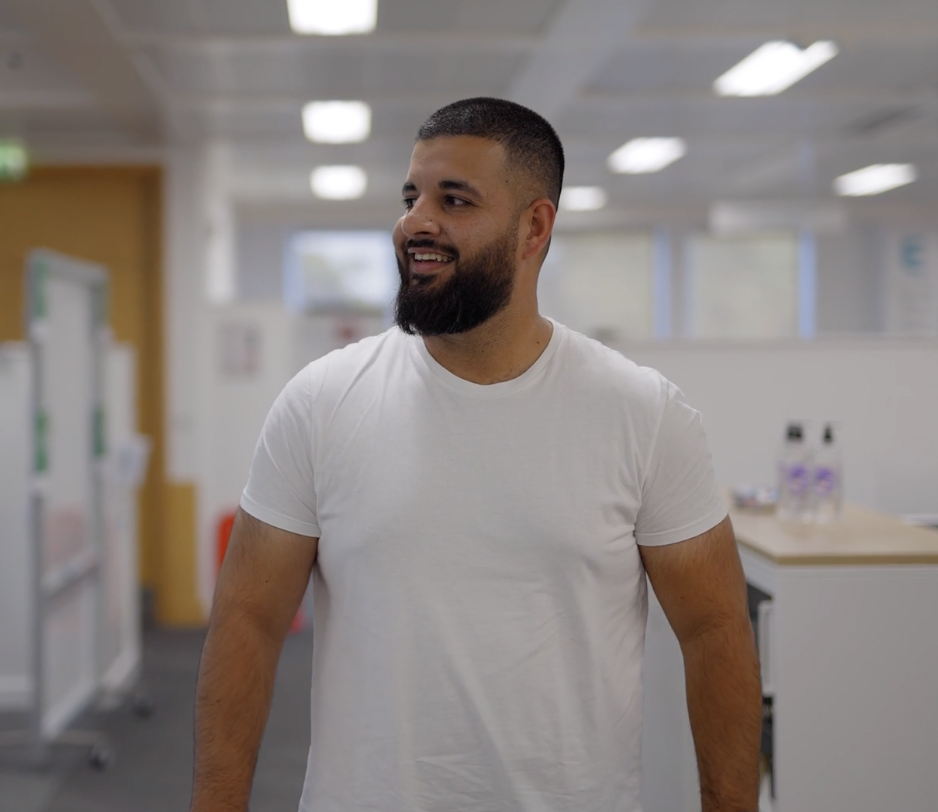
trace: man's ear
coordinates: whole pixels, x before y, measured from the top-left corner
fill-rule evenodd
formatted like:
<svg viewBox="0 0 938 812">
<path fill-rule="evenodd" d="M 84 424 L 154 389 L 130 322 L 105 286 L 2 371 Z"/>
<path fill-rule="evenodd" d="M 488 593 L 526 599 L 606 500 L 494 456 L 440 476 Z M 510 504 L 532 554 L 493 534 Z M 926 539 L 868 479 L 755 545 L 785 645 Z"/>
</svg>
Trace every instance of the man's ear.
<svg viewBox="0 0 938 812">
<path fill-rule="evenodd" d="M 556 216 L 556 207 L 548 198 L 541 198 L 534 201 L 523 213 L 521 226 L 522 244 L 522 259 L 526 260 L 536 256 L 546 247 L 551 235 Z"/>
</svg>

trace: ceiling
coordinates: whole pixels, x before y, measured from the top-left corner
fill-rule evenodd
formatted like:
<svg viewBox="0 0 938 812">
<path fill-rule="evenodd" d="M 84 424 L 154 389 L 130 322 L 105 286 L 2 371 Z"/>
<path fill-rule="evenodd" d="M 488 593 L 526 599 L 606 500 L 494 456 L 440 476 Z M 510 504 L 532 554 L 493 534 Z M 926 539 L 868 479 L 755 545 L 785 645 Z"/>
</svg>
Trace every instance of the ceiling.
<svg viewBox="0 0 938 812">
<path fill-rule="evenodd" d="M 553 0 L 380 0 L 377 32 L 360 37 L 302 37 L 290 32 L 285 0 L 0 0 L 0 135 L 22 136 L 38 162 L 154 159 L 171 143 L 210 140 L 223 145 L 234 172 L 230 192 L 240 203 L 317 207 L 340 213 L 359 205 L 396 206 L 415 129 L 430 112 L 451 100 L 474 95 L 504 96 L 532 106 L 555 124 L 568 152 L 567 185 L 600 184 L 609 192 L 609 211 L 648 210 L 723 200 L 831 200 L 834 176 L 874 163 L 913 162 L 920 168 L 921 180 L 880 198 L 911 205 L 938 205 L 938 4 L 933 0 Z M 762 99 L 725 99 L 712 94 L 712 81 L 765 41 L 781 37 L 806 45 L 818 39 L 835 39 L 842 53 L 781 96 Z M 312 99 L 364 99 L 373 106 L 373 136 L 362 145 L 313 145 L 303 138 L 300 115 L 303 104 Z M 643 176 L 617 176 L 606 170 L 605 157 L 623 142 L 636 136 L 680 136 L 688 142 L 688 155 L 661 173 Z M 365 203 L 315 202 L 308 189 L 309 170 L 320 163 L 359 163 L 370 175 Z"/>
</svg>

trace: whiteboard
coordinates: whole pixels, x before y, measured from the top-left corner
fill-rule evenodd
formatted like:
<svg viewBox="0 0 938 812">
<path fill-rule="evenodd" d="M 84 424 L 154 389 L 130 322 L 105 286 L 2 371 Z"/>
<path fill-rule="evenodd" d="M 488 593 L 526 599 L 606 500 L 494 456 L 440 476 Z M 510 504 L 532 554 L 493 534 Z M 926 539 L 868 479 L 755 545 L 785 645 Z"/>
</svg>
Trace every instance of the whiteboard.
<svg viewBox="0 0 938 812">
<path fill-rule="evenodd" d="M 702 413 L 718 476 L 724 484 L 774 484 L 774 467 L 787 420 L 810 419 L 817 435 L 824 420 L 834 420 L 840 425 L 843 448 L 845 495 L 848 500 L 893 514 L 938 514 L 938 341 L 927 339 L 857 339 L 772 342 L 746 344 L 673 342 L 621 344 L 614 347 L 638 363 L 656 368 L 682 389 L 690 403 Z"/>
<path fill-rule="evenodd" d="M 103 484 L 104 521 L 101 638 L 99 649 L 99 671 L 104 692 L 115 695 L 126 692 L 138 675 L 142 655 L 141 636 L 141 615 L 138 568 L 137 493 L 144 474 L 149 443 L 136 433 L 136 359 L 132 346 L 112 344 L 106 353 L 105 396 L 107 466 Z"/>
<path fill-rule="evenodd" d="M 141 645 L 136 494 L 142 472 L 133 470 L 135 448 L 143 439 L 136 434 L 136 404 L 135 399 L 136 363 L 133 347 L 112 343 L 106 355 L 106 423 L 108 460 L 104 492 L 103 610 L 98 670 L 104 692 L 114 695 L 125 694 L 138 676 L 141 659 Z M 29 709 L 33 697 L 30 652 L 33 606 L 29 508 L 32 467 L 31 406 L 31 360 L 28 345 L 21 343 L 0 344 L 0 480 L 0 644 L 0 711 Z"/>
<path fill-rule="evenodd" d="M 33 678 L 34 731 L 43 741 L 55 738 L 97 693 L 99 680 L 100 562 L 102 547 L 102 483 L 104 448 L 103 376 L 104 372 L 106 273 L 101 267 L 43 250 L 35 250 L 27 258 L 29 293 L 28 319 L 33 365 L 33 522 L 31 537 L 38 576 L 34 581 Z"/>
</svg>

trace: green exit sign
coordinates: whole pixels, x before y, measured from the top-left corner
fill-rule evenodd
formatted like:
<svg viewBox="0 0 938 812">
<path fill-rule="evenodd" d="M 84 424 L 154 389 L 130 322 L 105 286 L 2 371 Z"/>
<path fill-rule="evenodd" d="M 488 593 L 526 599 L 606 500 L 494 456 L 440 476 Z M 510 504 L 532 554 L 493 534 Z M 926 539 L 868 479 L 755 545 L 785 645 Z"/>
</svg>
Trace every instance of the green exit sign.
<svg viewBox="0 0 938 812">
<path fill-rule="evenodd" d="M 26 175 L 28 168 L 28 153 L 23 143 L 17 140 L 0 139 L 0 182 L 21 180 Z"/>
</svg>

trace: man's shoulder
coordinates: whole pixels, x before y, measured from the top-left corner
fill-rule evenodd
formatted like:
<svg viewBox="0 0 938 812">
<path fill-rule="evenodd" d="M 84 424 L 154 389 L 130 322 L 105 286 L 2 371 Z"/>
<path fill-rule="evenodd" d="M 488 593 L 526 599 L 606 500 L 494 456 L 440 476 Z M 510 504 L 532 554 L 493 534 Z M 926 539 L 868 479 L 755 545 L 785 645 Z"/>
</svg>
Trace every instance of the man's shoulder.
<svg viewBox="0 0 938 812">
<path fill-rule="evenodd" d="M 558 327 L 566 332 L 565 373 L 582 378 L 582 383 L 592 389 L 656 402 L 664 397 L 670 384 L 661 373 L 650 367 L 641 366 L 622 353 L 609 347 L 597 340 L 564 326 Z"/>
</svg>

